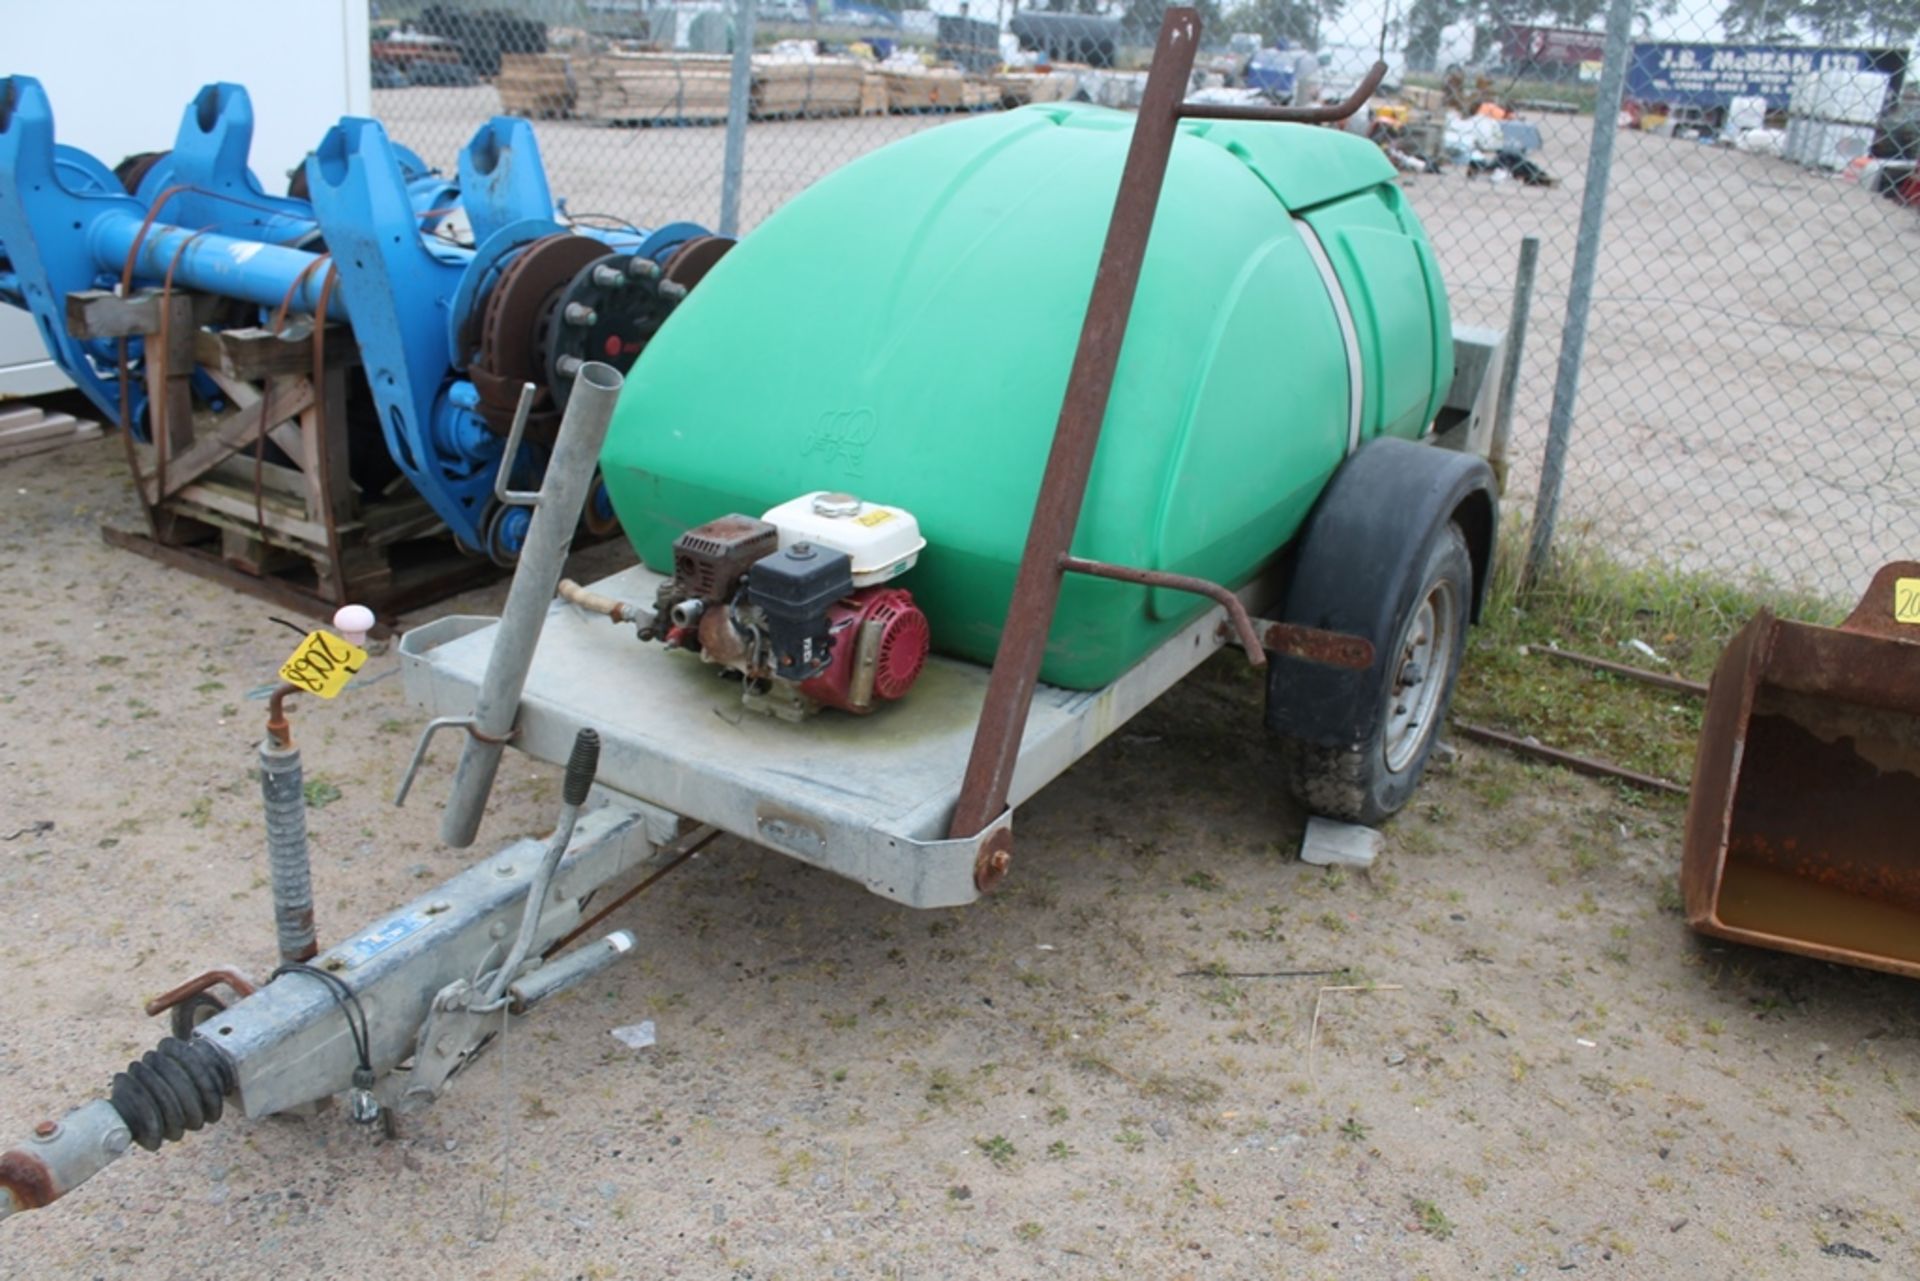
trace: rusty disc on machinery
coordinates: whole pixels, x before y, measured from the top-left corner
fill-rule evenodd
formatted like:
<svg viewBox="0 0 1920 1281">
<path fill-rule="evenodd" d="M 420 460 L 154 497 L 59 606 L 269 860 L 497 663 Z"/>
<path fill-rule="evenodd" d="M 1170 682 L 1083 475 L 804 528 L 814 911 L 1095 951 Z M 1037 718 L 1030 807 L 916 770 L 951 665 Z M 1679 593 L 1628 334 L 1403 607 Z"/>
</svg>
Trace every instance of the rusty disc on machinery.
<svg viewBox="0 0 1920 1281">
<path fill-rule="evenodd" d="M 558 409 L 547 380 L 543 347 L 547 321 L 562 291 L 589 263 L 608 254 L 606 244 L 590 237 L 559 233 L 531 242 L 501 273 L 482 309 L 469 374 L 479 394 L 481 414 L 491 429 L 504 436 L 510 429 L 522 385 L 531 381 L 537 388 L 527 428 L 528 439 L 550 443 L 558 422 Z"/>
<path fill-rule="evenodd" d="M 154 151 L 131 154 L 125 157 L 112 170 L 128 194 L 137 194 L 139 186 L 156 164 L 170 157 L 171 151 Z"/>
<path fill-rule="evenodd" d="M 691 290 L 736 243 L 732 238 L 708 235 L 696 237 L 682 244 L 674 253 L 664 272 L 665 279 Z"/>
</svg>

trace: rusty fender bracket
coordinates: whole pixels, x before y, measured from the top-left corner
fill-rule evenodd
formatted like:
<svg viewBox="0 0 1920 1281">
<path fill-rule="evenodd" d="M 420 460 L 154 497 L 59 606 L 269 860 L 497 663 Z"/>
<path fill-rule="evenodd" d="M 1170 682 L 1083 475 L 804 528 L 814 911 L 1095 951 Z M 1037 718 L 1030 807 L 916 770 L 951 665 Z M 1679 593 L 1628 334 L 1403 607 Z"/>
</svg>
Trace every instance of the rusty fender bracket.
<svg viewBox="0 0 1920 1281">
<path fill-rule="evenodd" d="M 1703 934 L 1920 979 L 1920 659 L 1920 561 L 1883 566 L 1852 613 L 1838 629 L 1780 619 L 1763 610 L 1728 644 L 1711 682 L 1696 764 L 1685 837 L 1682 886 L 1689 925 Z"/>
<path fill-rule="evenodd" d="M 1275 621 L 1254 619 L 1236 594 L 1222 585 L 1196 577 L 1065 556 L 1059 561 L 1062 571 L 1196 594 L 1212 600 L 1226 609 L 1228 617 L 1218 628 L 1220 638 L 1237 640 L 1252 667 L 1266 667 L 1268 650 L 1307 661 L 1352 670 L 1366 670 L 1373 663 L 1374 647 L 1366 637 Z"/>
</svg>

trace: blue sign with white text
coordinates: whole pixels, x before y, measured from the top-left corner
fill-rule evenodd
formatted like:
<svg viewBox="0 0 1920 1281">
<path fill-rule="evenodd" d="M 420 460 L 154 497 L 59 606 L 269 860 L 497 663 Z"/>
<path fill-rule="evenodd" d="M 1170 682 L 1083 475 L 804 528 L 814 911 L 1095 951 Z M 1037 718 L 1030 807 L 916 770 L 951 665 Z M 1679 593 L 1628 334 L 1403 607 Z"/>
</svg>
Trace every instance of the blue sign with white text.
<svg viewBox="0 0 1920 1281">
<path fill-rule="evenodd" d="M 1733 97 L 1765 96 L 1769 110 L 1785 110 L 1795 79 L 1815 71 L 1881 72 L 1892 77 L 1892 91 L 1897 94 L 1907 61 L 1901 51 L 1883 49 L 1637 42 L 1632 47 L 1624 94 L 1630 100 L 1710 108 L 1727 106 Z"/>
</svg>

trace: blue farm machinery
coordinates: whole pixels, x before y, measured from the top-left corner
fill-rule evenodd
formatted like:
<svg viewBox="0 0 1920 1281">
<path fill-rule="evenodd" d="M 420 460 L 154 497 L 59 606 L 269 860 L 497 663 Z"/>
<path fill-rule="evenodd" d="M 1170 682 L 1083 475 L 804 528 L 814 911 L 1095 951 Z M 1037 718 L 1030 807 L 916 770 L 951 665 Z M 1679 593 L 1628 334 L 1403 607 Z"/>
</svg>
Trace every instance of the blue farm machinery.
<svg viewBox="0 0 1920 1281">
<path fill-rule="evenodd" d="M 108 530 L 109 539 L 302 605 L 365 602 L 386 610 L 443 593 L 519 556 L 529 509 L 501 499 L 508 485 L 537 485 L 577 371 L 591 359 L 625 371 L 680 300 L 732 243 L 689 221 L 650 228 L 570 217 L 551 192 L 531 126 L 503 116 L 486 122 L 461 152 L 452 178 L 436 172 L 371 119 L 344 118 L 322 138 L 282 194 L 271 194 L 248 166 L 254 116 L 246 90 L 234 84 L 209 84 L 188 104 L 171 150 L 127 158 L 117 169 L 56 139 L 53 105 L 36 79 L 0 78 L 0 300 L 29 310 L 52 357 L 107 418 L 121 425 L 148 529 L 143 536 Z M 582 521 L 596 534 L 615 528 L 609 497 L 595 480 Z"/>
</svg>

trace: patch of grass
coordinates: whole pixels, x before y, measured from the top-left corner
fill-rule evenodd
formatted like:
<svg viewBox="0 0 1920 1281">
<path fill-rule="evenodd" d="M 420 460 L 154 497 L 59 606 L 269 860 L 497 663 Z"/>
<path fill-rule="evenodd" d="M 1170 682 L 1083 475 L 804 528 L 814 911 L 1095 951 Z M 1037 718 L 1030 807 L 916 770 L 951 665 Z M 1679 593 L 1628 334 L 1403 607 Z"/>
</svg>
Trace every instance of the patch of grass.
<svg viewBox="0 0 1920 1281">
<path fill-rule="evenodd" d="M 1182 884 L 1192 888 L 1204 891 L 1216 891 L 1223 888 L 1224 884 L 1219 877 L 1208 871 L 1202 869 L 1190 872 L 1182 878 Z"/>
<path fill-rule="evenodd" d="M 1115 1137 L 1115 1141 L 1130 1153 L 1137 1153 L 1144 1149 L 1146 1141 L 1145 1136 L 1136 1130 L 1129 1128 L 1121 1131 Z"/>
<path fill-rule="evenodd" d="M 323 778 L 316 777 L 305 782 L 302 789 L 303 797 L 308 808 L 321 809 L 342 798 L 342 792 L 338 786 Z"/>
<path fill-rule="evenodd" d="M 1829 625 L 1844 617 L 1847 607 L 1759 580 L 1742 583 L 1720 576 L 1631 566 L 1568 537 L 1549 572 L 1523 594 L 1517 581 L 1525 553 L 1525 530 L 1511 528 L 1503 540 L 1481 625 L 1472 632 L 1453 706 L 1455 716 L 1685 784 L 1689 778 L 1705 700 L 1530 652 L 1530 647 L 1547 645 L 1699 681 L 1707 680 L 1726 642 L 1764 605 L 1777 614 Z M 1633 639 L 1653 647 L 1664 663 L 1631 647 Z"/>
<path fill-rule="evenodd" d="M 1067 1160 L 1075 1154 L 1075 1150 L 1064 1140 L 1055 1140 L 1046 1148 L 1046 1154 L 1049 1159 L 1060 1161 Z"/>
<path fill-rule="evenodd" d="M 937 1067 L 928 1076 L 925 1097 L 928 1103 L 943 1108 L 951 1107 L 956 1102 L 968 1101 L 970 1097 L 962 1082 L 947 1068 Z"/>
<path fill-rule="evenodd" d="M 1025 1221 L 1015 1227 L 1014 1232 L 1017 1238 L 1023 1242 L 1030 1243 L 1038 1241 L 1044 1232 L 1043 1225 L 1035 1221 Z"/>
<path fill-rule="evenodd" d="M 1454 1234 L 1455 1226 L 1442 1209 L 1430 1200 L 1414 1200 L 1413 1207 L 1419 1230 L 1438 1240 L 1447 1240 Z"/>
<path fill-rule="evenodd" d="M 1013 1143 L 1000 1134 L 989 1138 L 978 1138 L 974 1140 L 976 1147 L 996 1166 L 1004 1168 L 1010 1164 L 1018 1153 Z"/>
<path fill-rule="evenodd" d="M 1196 1075 L 1183 1075 L 1175 1076 L 1156 1072 L 1139 1083 L 1140 1092 L 1149 1097 L 1174 1100 L 1188 1107 L 1202 1107 L 1215 1101 L 1221 1096 L 1222 1088 L 1218 1083 Z"/>
<path fill-rule="evenodd" d="M 1366 1140 L 1369 1134 L 1369 1129 L 1366 1124 L 1355 1118 L 1349 1117 L 1339 1128 L 1339 1132 L 1342 1138 L 1351 1142 L 1362 1142 Z"/>
</svg>

